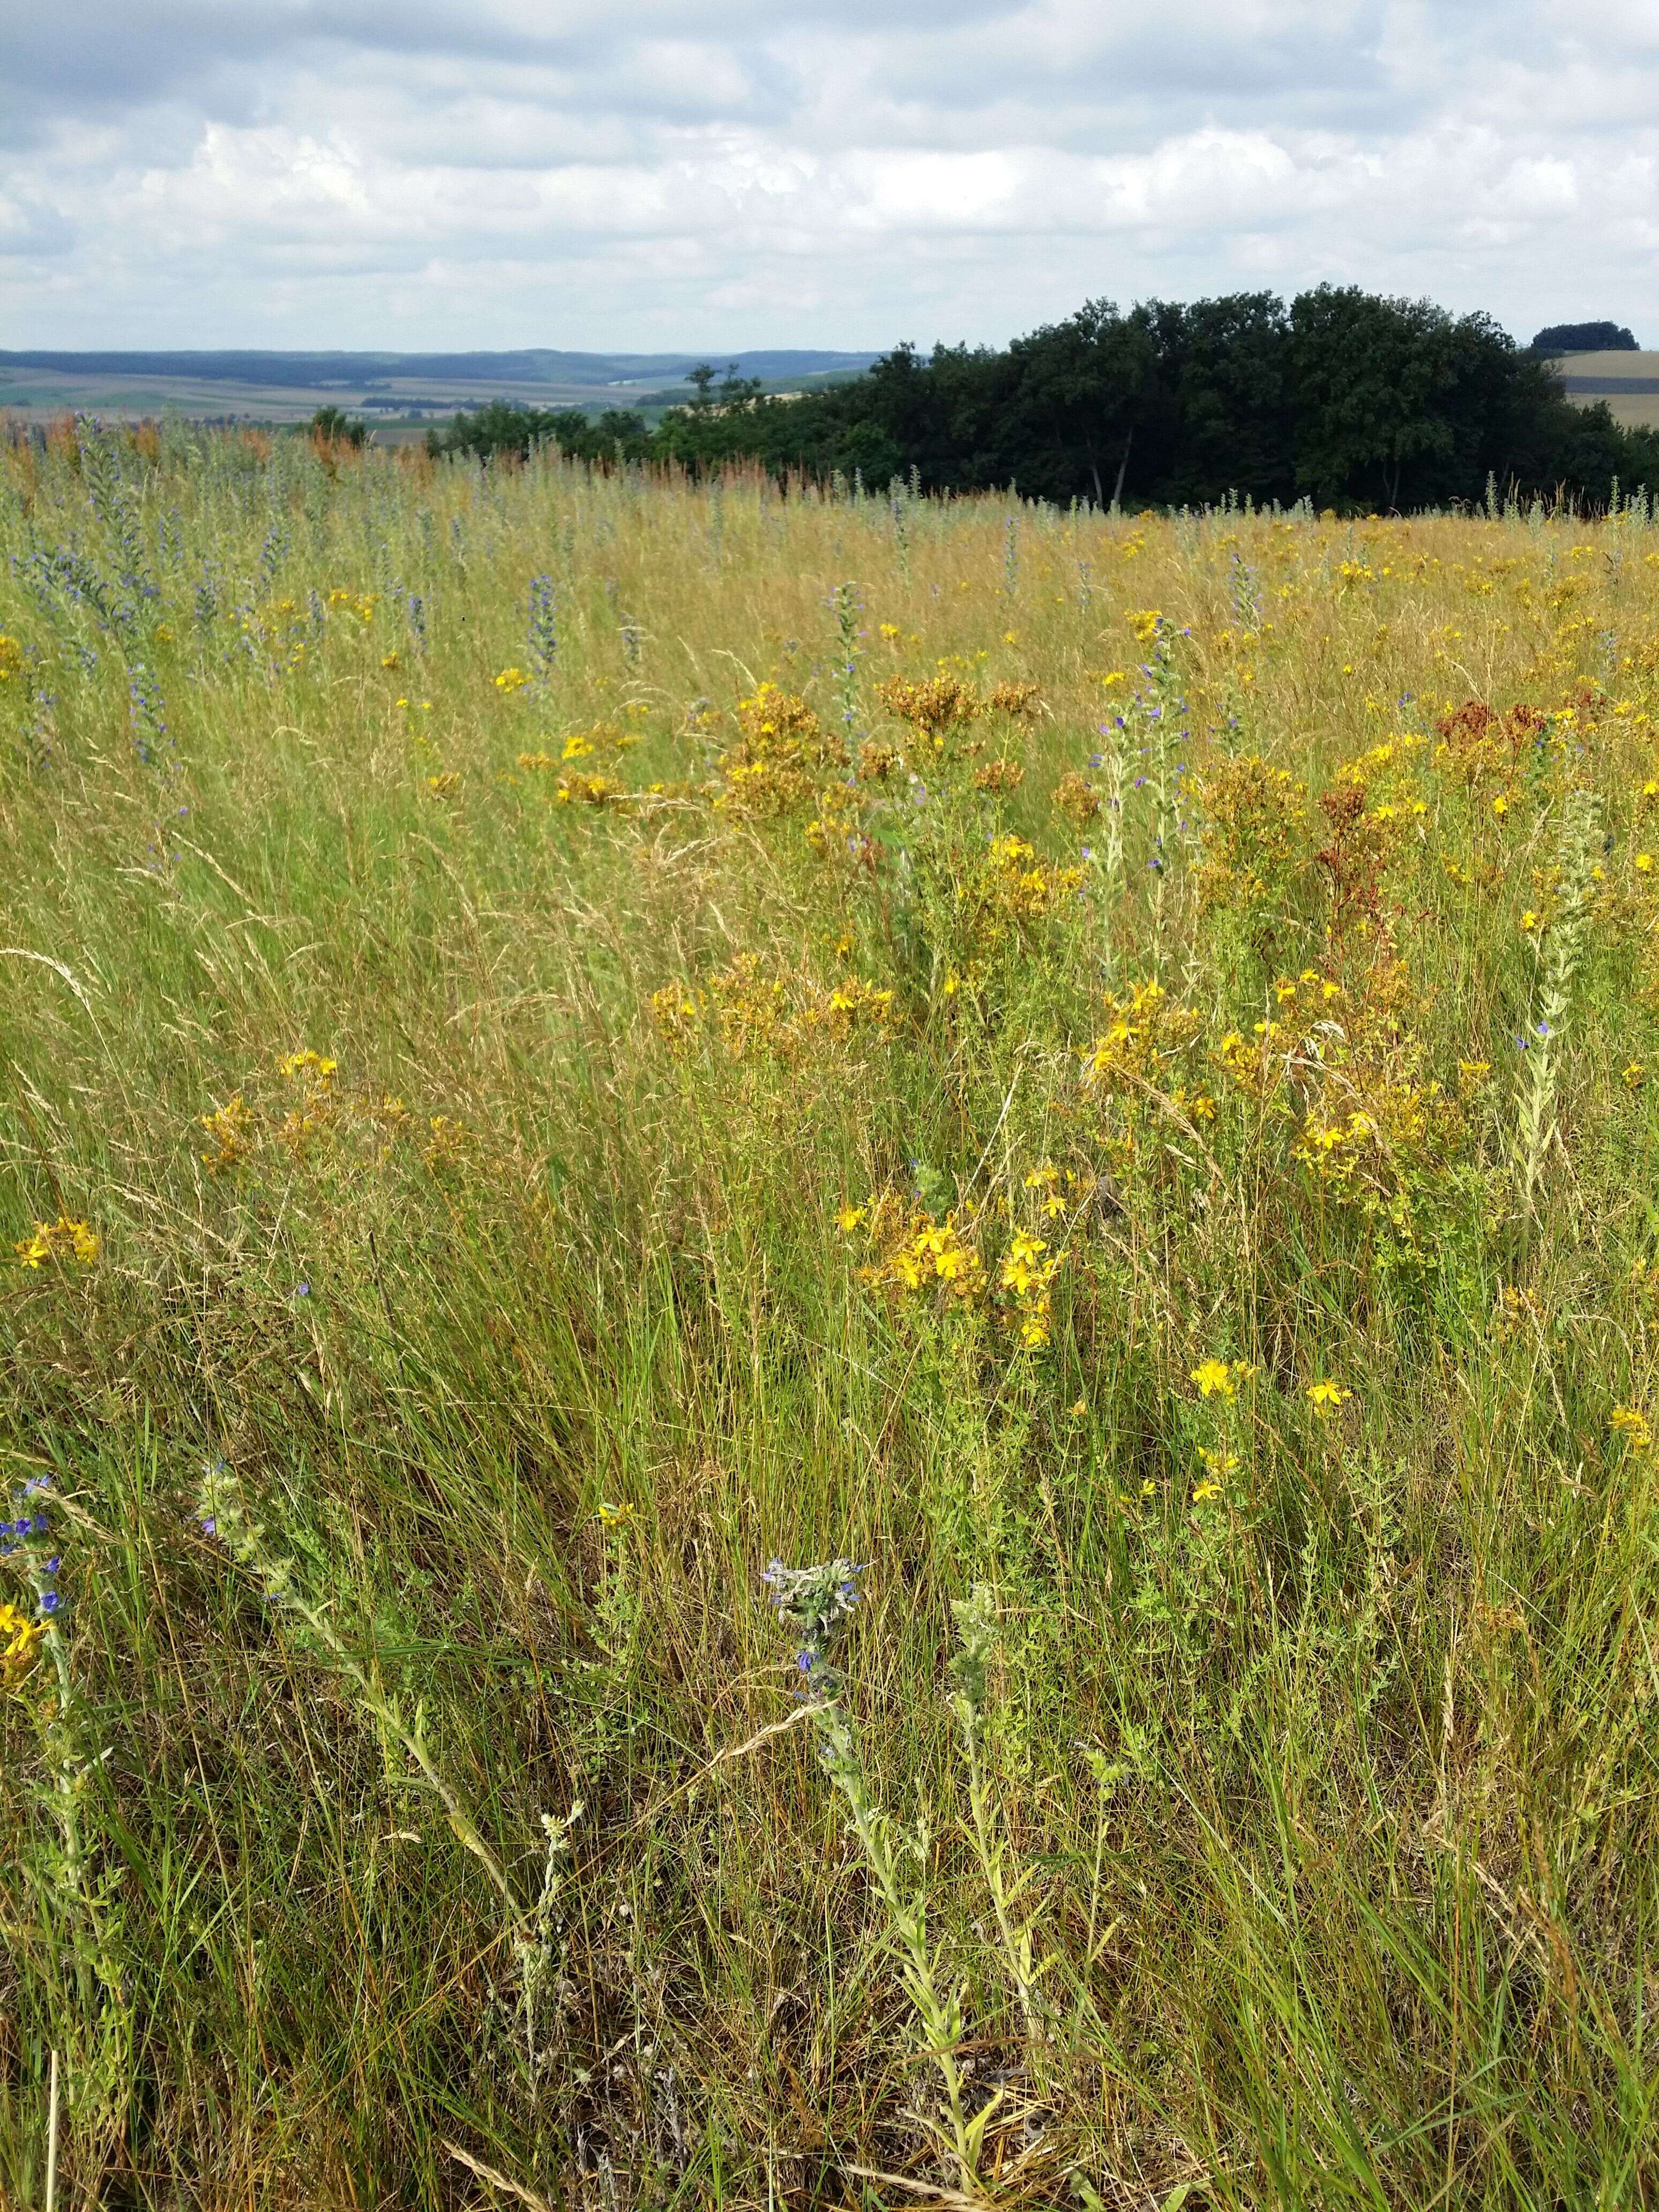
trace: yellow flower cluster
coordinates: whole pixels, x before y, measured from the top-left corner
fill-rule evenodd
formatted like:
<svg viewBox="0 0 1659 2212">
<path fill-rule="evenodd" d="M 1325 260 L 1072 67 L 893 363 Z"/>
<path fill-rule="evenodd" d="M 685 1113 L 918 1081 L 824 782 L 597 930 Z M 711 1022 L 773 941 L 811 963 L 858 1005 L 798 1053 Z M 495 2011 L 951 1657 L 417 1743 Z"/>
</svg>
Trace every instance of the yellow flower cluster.
<svg viewBox="0 0 1659 2212">
<path fill-rule="evenodd" d="M 236 1094 L 227 1103 L 200 1117 L 200 1124 L 213 1141 L 215 1149 L 200 1156 L 210 1172 L 216 1174 L 239 1165 L 246 1159 L 255 1135 L 255 1122 L 240 1094 Z"/>
<path fill-rule="evenodd" d="M 1039 1351 L 1051 1340 L 1052 1285 L 1069 1256 L 1036 1232 L 1015 1226 L 1000 1261 L 988 1264 L 982 1245 L 987 1220 L 1010 1210 L 1003 1200 L 988 1214 L 974 1207 L 956 1207 L 938 1214 L 907 1202 L 890 1192 L 861 1206 L 845 1203 L 836 1212 L 836 1226 L 848 1236 L 867 1223 L 867 1237 L 878 1256 L 858 1272 L 861 1282 L 908 1295 L 942 1288 L 958 1306 L 974 1307 L 991 1296 L 994 1273 L 995 1310 L 1003 1324 L 1016 1331 L 1022 1348 Z M 1050 1169 L 1027 1176 L 1027 1188 L 1048 1188 Z"/>
<path fill-rule="evenodd" d="M 566 734 L 556 754 L 542 750 L 520 751 L 516 758 L 520 770 L 528 773 L 550 771 L 592 757 L 594 753 L 622 751 L 641 742 L 640 732 L 629 731 L 613 724 L 601 722 Z"/>
<path fill-rule="evenodd" d="M 1043 1161 L 1024 1176 L 1024 1188 L 1041 1194 L 1037 1202 L 1039 1213 L 1046 1219 L 1058 1219 L 1093 1195 L 1097 1188 L 1097 1180 L 1092 1174 L 1068 1170 L 1062 1171 L 1051 1162 Z"/>
<path fill-rule="evenodd" d="M 23 648 L 17 640 L 7 634 L 0 633 L 0 683 L 21 677 L 25 662 Z"/>
<path fill-rule="evenodd" d="M 775 817 L 808 802 L 813 794 L 820 770 L 845 765 L 846 750 L 838 738 L 825 732 L 814 711 L 803 700 L 768 681 L 737 703 L 738 738 L 718 760 L 726 787 L 714 801 L 716 806 L 755 817 Z"/>
<path fill-rule="evenodd" d="M 1047 867 L 1038 863 L 1034 847 L 1015 834 L 993 839 L 982 863 L 964 887 L 961 902 L 966 917 L 982 932 L 993 934 L 1009 927 L 1023 927 L 1042 919 L 1066 896 L 1076 891 L 1083 881 L 1083 870 L 1073 866 Z"/>
<path fill-rule="evenodd" d="M 331 1083 L 338 1066 L 336 1060 L 320 1055 L 309 1048 L 301 1048 L 282 1058 L 278 1063 L 278 1073 L 286 1079 L 299 1079 L 309 1085 L 325 1087 Z"/>
<path fill-rule="evenodd" d="M 280 1076 L 300 1085 L 301 1101 L 289 1111 L 277 1133 L 282 1141 L 296 1149 L 331 1117 L 333 1109 L 333 1083 L 337 1066 L 336 1060 L 323 1056 L 308 1048 L 301 1048 L 283 1057 L 277 1064 Z"/>
<path fill-rule="evenodd" d="M 1339 1182 L 1352 1177 L 1359 1165 L 1362 1153 L 1378 1140 L 1376 1126 L 1368 1115 L 1356 1110 L 1343 1119 L 1323 1125 L 1310 1116 L 1301 1138 L 1293 1149 L 1293 1157 L 1310 1167 L 1323 1182 Z"/>
<path fill-rule="evenodd" d="M 54 1223 L 36 1222 L 30 1237 L 16 1243 L 14 1248 L 23 1266 L 37 1269 L 51 1260 L 70 1258 L 87 1267 L 95 1263 L 100 1249 L 100 1239 L 85 1221 L 60 1215 Z"/>
<path fill-rule="evenodd" d="M 458 1118 L 441 1114 L 428 1117 L 428 1140 L 422 1153 L 425 1166 L 436 1176 L 463 1164 L 473 1148 L 473 1134 L 465 1123 Z"/>
<path fill-rule="evenodd" d="M 1171 1006 L 1165 988 L 1152 978 L 1133 983 L 1126 1000 L 1109 992 L 1103 995 L 1109 1024 L 1085 1059 L 1084 1085 L 1111 1093 L 1121 1088 L 1134 1089 L 1152 1080 L 1160 1063 L 1182 1052 L 1198 1033 L 1199 1018 L 1193 1011 Z"/>
<path fill-rule="evenodd" d="M 1273 1012 L 1255 1024 L 1249 1037 L 1237 1030 L 1226 1032 L 1213 1053 L 1216 1062 L 1246 1095 L 1260 1098 L 1270 1094 L 1298 1060 L 1310 1059 L 1313 1042 L 1321 1026 L 1336 1021 L 1343 995 L 1340 984 L 1309 968 L 1294 978 L 1280 978 L 1273 985 Z"/>
<path fill-rule="evenodd" d="M 0 1602 L 0 1689 L 14 1690 L 29 1672 L 36 1658 L 44 1632 L 44 1622 L 27 1619 L 9 1602 Z"/>
<path fill-rule="evenodd" d="M 556 803 L 561 805 L 580 804 L 597 807 L 617 804 L 627 799 L 630 794 L 618 781 L 597 772 L 570 772 L 559 776 L 555 794 Z"/>
<path fill-rule="evenodd" d="M 1226 1362 L 1211 1357 L 1190 1371 L 1189 1379 L 1198 1389 L 1202 1398 L 1220 1397 L 1224 1402 L 1235 1400 L 1241 1386 L 1254 1378 L 1259 1370 L 1254 1364 L 1241 1361 Z"/>
<path fill-rule="evenodd" d="M 1200 901 L 1206 911 L 1271 905 L 1285 898 L 1305 861 L 1308 835 L 1305 787 L 1289 773 L 1255 754 L 1218 760 L 1196 778 L 1196 796 L 1205 820 L 1204 858 L 1199 874 Z"/>
<path fill-rule="evenodd" d="M 684 1050 L 711 1024 L 726 1056 L 737 1061 L 771 1059 L 790 1066 L 809 1060 L 818 1038 L 840 1045 L 861 1034 L 878 1040 L 889 1033 L 895 1017 L 896 993 L 849 973 L 828 990 L 807 979 L 770 972 L 757 954 L 742 954 L 727 968 L 708 975 L 701 992 L 681 981 L 658 989 L 648 1002 L 659 1033 L 669 1045 Z"/>
<path fill-rule="evenodd" d="M 901 678 L 890 678 L 877 687 L 878 697 L 890 714 L 912 726 L 937 751 L 943 750 L 948 735 L 971 724 L 981 709 L 976 695 L 956 678 L 943 674 L 921 683 Z"/>
<path fill-rule="evenodd" d="M 1622 1406 L 1614 1408 L 1610 1419 L 1610 1426 L 1615 1433 L 1624 1437 L 1632 1449 L 1640 1451 L 1650 1449 L 1653 1442 L 1653 1435 L 1647 1418 L 1639 1409 Z"/>
<path fill-rule="evenodd" d="M 337 1061 L 303 1046 L 279 1058 L 276 1073 L 287 1084 L 299 1086 L 299 1101 L 288 1106 L 280 1120 L 252 1109 L 241 1092 L 198 1117 L 198 1124 L 212 1143 L 198 1155 L 210 1174 L 217 1176 L 245 1166 L 272 1135 L 299 1158 L 310 1139 L 324 1130 L 368 1129 L 383 1143 L 410 1119 L 402 1099 L 368 1089 L 343 1096 L 337 1085 Z"/>
<path fill-rule="evenodd" d="M 869 1271 L 868 1280 L 891 1282 L 914 1292 L 933 1282 L 945 1285 L 954 1297 L 965 1301 L 978 1297 L 985 1289 L 986 1273 L 977 1246 L 959 1229 L 957 1213 L 951 1211 L 939 1222 L 929 1217 L 891 1249 L 881 1269 Z"/>
<path fill-rule="evenodd" d="M 307 614 L 293 599 L 283 598 L 269 602 L 255 613 L 245 617 L 242 627 L 246 634 L 276 641 L 290 641 L 307 626 Z"/>
<path fill-rule="evenodd" d="M 1012 1295 L 1012 1317 L 1019 1329 L 1021 1344 L 1027 1349 L 1039 1349 L 1049 1343 L 1052 1319 L 1050 1286 L 1066 1255 L 1051 1252 L 1046 1241 L 1028 1231 L 1015 1231 L 998 1274 L 1000 1286 Z"/>
</svg>

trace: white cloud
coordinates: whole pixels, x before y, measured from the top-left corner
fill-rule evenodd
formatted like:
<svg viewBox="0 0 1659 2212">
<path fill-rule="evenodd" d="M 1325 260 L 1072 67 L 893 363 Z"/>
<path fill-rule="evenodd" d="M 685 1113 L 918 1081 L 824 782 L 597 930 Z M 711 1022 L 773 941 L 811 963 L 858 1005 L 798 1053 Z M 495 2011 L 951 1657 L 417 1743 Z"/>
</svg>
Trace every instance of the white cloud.
<svg viewBox="0 0 1659 2212">
<path fill-rule="evenodd" d="M 1346 280 L 1489 308 L 1522 334 L 1546 320 L 1609 313 L 1645 328 L 1659 222 L 1659 18 L 1644 0 L 1172 0 L 1155 12 L 1122 0 L 846 0 L 831 20 L 804 0 L 613 0 L 604 14 L 560 0 L 66 0 L 10 33 L 0 133 L 0 313 L 9 344 L 557 345 L 611 349 L 1003 338 L 1101 293 L 1121 298 Z"/>
</svg>

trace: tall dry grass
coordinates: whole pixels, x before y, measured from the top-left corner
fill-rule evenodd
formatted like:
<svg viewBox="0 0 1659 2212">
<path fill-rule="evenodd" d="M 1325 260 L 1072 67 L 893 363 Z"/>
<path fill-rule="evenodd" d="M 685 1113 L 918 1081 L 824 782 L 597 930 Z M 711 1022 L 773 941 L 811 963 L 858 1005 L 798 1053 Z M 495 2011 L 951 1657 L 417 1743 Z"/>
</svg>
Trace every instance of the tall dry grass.
<svg viewBox="0 0 1659 2212">
<path fill-rule="evenodd" d="M 1595 529 L 1540 516 L 1388 522 L 1218 514 L 1162 520 L 589 476 L 550 460 L 496 475 L 168 432 L 151 453 L 89 427 L 8 459 L 0 597 L 0 831 L 3 1447 L 26 1529 L 0 1571 L 15 1618 L 0 1725 L 7 1938 L 0 1969 L 0 2189 L 42 2201 L 50 2054 L 63 2062 L 60 2202 L 106 2205 L 1626 2205 L 1651 2190 L 1656 1685 L 1653 732 L 1659 551 L 1644 505 Z M 762 1581 L 771 1560 L 845 1564 L 832 1587 Z"/>
</svg>

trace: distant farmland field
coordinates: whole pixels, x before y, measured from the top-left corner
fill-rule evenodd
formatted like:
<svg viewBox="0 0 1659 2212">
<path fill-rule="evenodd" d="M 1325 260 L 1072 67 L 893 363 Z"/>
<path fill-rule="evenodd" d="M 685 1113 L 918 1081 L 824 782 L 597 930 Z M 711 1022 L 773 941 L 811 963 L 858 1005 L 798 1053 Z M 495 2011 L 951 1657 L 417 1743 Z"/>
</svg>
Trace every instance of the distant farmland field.
<svg viewBox="0 0 1659 2212">
<path fill-rule="evenodd" d="M 33 422 L 76 410 L 116 421 L 176 417 L 271 425 L 303 422 L 325 404 L 361 413 L 373 427 L 399 426 L 505 399 L 538 407 L 634 408 L 651 414 L 691 395 L 684 377 L 697 355 L 616 356 L 547 352 L 456 356 L 237 354 L 0 355 L 0 414 Z M 740 374 L 759 377 L 767 388 L 805 389 L 866 366 L 872 354 L 784 351 L 744 353 L 735 357 Z M 730 357 L 720 355 L 714 364 L 723 372 Z"/>
<path fill-rule="evenodd" d="M 1616 420 L 1626 427 L 1659 427 L 1659 351 L 1616 351 L 1565 356 L 1555 364 L 1569 398 L 1586 406 L 1604 399 Z"/>
</svg>

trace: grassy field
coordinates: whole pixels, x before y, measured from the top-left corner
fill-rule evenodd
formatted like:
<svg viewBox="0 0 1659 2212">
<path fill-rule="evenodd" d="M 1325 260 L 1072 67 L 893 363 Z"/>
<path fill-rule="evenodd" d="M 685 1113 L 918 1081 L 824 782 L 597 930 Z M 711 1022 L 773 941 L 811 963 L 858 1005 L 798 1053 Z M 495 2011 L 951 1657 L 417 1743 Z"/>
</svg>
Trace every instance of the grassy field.
<svg viewBox="0 0 1659 2212">
<path fill-rule="evenodd" d="M 0 457 L 0 1323 L 9 1537 L 0 1543 L 0 2202 L 45 2203 L 55 2052 L 59 2206 L 276 2207 L 1627 2207 L 1654 2193 L 1659 1686 L 1659 537 L 1650 520 L 1131 518 L 593 477 L 550 461 L 502 473 L 190 433 L 82 431 Z"/>
</svg>

